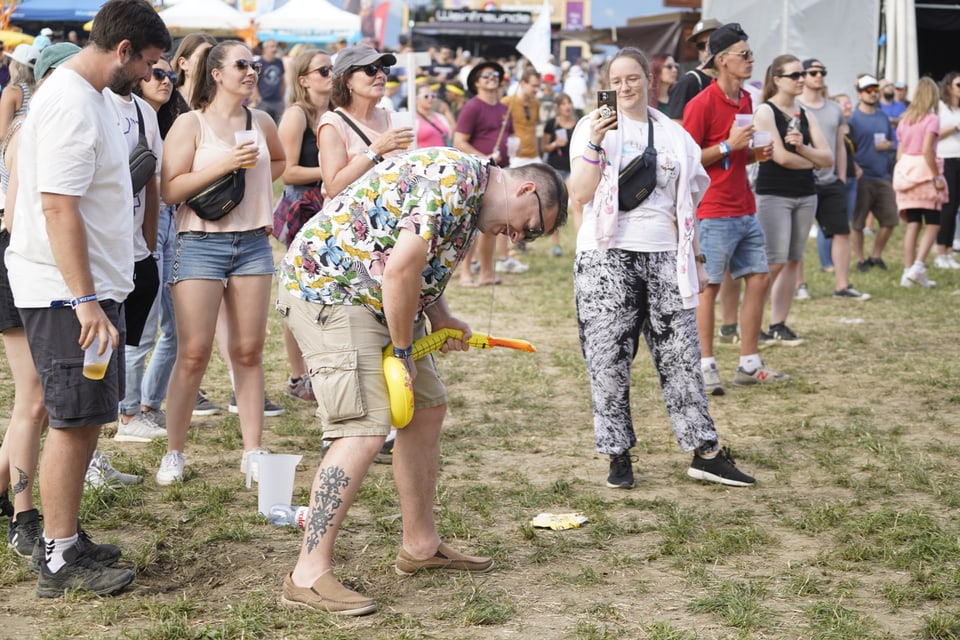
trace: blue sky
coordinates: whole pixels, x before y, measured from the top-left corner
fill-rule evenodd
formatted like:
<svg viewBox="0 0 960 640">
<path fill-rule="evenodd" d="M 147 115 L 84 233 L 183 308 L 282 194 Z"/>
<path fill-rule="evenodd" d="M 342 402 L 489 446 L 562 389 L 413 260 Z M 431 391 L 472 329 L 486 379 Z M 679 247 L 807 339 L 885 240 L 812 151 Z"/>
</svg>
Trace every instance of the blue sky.
<svg viewBox="0 0 960 640">
<path fill-rule="evenodd" d="M 625 25 L 628 18 L 638 17 L 674 11 L 679 9 L 664 8 L 661 0 L 592 0 L 592 26 L 600 28 Z"/>
</svg>

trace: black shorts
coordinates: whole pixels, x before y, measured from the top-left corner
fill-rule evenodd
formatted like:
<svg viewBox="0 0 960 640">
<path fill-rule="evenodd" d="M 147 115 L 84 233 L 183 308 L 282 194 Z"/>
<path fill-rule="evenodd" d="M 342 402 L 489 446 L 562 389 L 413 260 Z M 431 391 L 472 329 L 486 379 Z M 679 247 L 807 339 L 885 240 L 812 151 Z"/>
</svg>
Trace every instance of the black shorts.
<svg viewBox="0 0 960 640">
<path fill-rule="evenodd" d="M 816 192 L 818 197 L 816 215 L 816 219 L 822 230 L 825 237 L 830 238 L 836 235 L 848 235 L 850 231 L 847 208 L 847 198 L 845 185 L 839 179 L 827 184 L 816 184 Z"/>
<path fill-rule="evenodd" d="M 10 329 L 23 327 L 23 323 L 14 301 L 14 297 L 10 285 L 4 257 L 6 250 L 10 243 L 10 233 L 4 229 L 0 234 L 0 334 Z"/>
<path fill-rule="evenodd" d="M 44 404 L 49 416 L 51 428 L 99 426 L 116 421 L 120 400 L 124 395 L 125 365 L 124 347 L 125 325 L 119 302 L 101 301 L 99 305 L 120 333 L 120 343 L 112 352 L 104 378 L 100 380 L 91 380 L 82 375 L 84 355 L 79 345 L 80 326 L 74 310 L 69 307 L 20 309 L 27 339 L 43 391 Z"/>
<path fill-rule="evenodd" d="M 134 347 L 139 345 L 146 322 L 151 309 L 156 299 L 159 288 L 159 272 L 157 260 L 150 256 L 143 260 L 136 262 L 134 266 L 134 289 L 129 295 L 124 303 L 123 308 L 127 331 L 126 345 Z"/>
<path fill-rule="evenodd" d="M 913 208 L 904 210 L 904 216 L 907 223 L 924 223 L 928 225 L 940 225 L 941 210 L 932 210 Z"/>
</svg>

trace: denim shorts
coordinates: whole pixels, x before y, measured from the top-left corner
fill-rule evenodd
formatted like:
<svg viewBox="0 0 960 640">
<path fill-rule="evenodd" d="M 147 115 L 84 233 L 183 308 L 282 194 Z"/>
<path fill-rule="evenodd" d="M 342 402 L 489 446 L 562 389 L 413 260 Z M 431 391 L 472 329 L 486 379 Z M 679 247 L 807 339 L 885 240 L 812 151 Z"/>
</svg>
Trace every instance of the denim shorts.
<svg viewBox="0 0 960 640">
<path fill-rule="evenodd" d="M 757 273 L 768 273 L 769 269 L 765 247 L 765 237 L 761 226 L 755 215 L 702 219 L 698 221 L 701 253 L 706 257 L 706 269 L 709 284 L 721 284 L 725 272 L 728 268 L 734 279 Z"/>
<path fill-rule="evenodd" d="M 182 280 L 200 279 L 221 280 L 226 287 L 228 277 L 251 275 L 272 275 L 274 271 L 273 255 L 269 240 L 269 235 L 264 227 L 252 230 L 239 232 L 224 232 L 212 233 L 197 231 L 182 232 L 177 235 L 175 254 L 168 284 L 175 284 Z"/>
</svg>

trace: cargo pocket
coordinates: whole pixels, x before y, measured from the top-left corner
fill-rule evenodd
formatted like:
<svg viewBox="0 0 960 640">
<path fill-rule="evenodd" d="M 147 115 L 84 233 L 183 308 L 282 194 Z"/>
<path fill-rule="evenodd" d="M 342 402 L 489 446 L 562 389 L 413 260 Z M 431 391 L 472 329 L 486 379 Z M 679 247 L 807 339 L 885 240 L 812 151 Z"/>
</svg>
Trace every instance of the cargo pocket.
<svg viewBox="0 0 960 640">
<path fill-rule="evenodd" d="M 310 375 L 314 385 L 321 415 L 326 422 L 333 423 L 364 416 L 365 410 L 361 393 L 357 350 L 349 350 L 314 354 L 306 358 L 311 365 Z"/>
<path fill-rule="evenodd" d="M 67 411 L 69 415 L 55 417 L 66 420 L 73 420 L 87 418 L 96 418 L 115 411 L 118 399 L 117 394 L 108 392 L 111 384 L 110 379 L 95 381 L 82 376 L 83 356 L 76 358 L 56 359 L 52 360 L 52 375 L 45 377 L 44 398 L 57 398 L 52 404 L 53 409 Z M 116 366 L 116 357 L 112 357 L 108 366 Z"/>
</svg>

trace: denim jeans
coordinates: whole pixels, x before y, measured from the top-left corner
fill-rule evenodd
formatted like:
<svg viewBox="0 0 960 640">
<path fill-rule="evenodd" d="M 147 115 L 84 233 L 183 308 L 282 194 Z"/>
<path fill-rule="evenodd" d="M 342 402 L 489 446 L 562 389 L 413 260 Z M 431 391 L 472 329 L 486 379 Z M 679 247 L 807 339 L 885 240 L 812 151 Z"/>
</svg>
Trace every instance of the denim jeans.
<svg viewBox="0 0 960 640">
<path fill-rule="evenodd" d="M 165 205 L 160 210 L 158 230 L 157 247 L 161 286 L 156 300 L 151 308 L 140 343 L 136 348 L 126 348 L 126 393 L 120 405 L 120 412 L 129 415 L 136 414 L 142 404 L 159 410 L 165 398 L 168 383 L 176 359 L 177 341 L 173 304 L 168 281 L 172 267 L 176 240 L 174 215 L 176 207 Z M 153 354 L 147 364 L 146 359 L 152 348 Z M 157 333 L 159 323 L 159 339 Z"/>
</svg>

